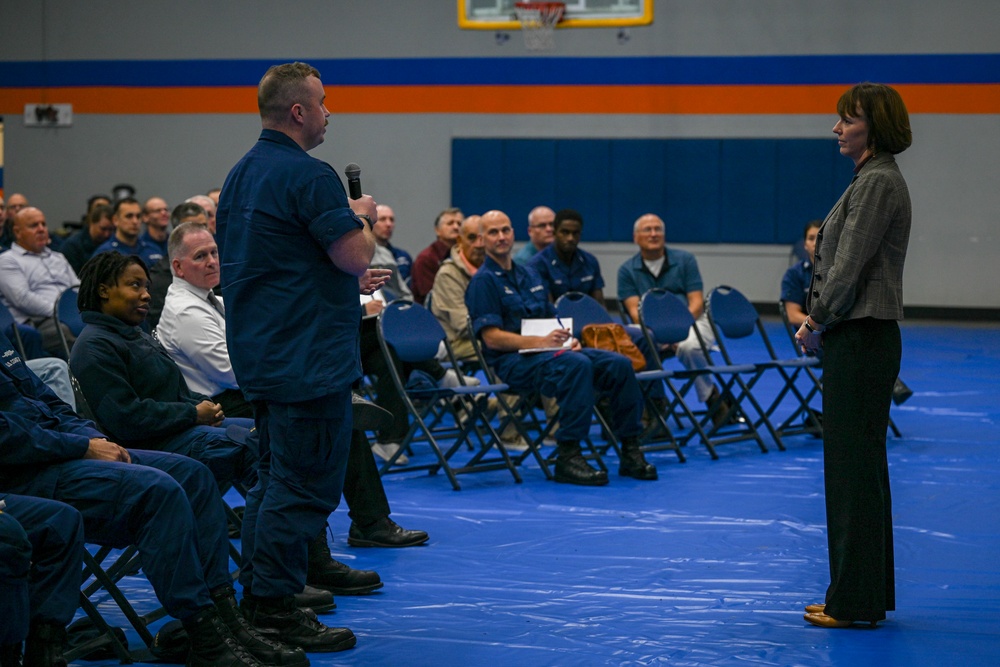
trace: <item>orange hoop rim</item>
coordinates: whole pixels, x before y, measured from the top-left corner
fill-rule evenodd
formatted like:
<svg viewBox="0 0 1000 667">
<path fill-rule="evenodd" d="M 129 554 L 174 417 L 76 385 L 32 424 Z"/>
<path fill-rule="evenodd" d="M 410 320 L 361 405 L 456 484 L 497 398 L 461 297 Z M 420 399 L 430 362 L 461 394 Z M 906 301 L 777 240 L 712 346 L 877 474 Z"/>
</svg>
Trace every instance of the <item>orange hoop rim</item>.
<svg viewBox="0 0 1000 667">
<path fill-rule="evenodd" d="M 516 2 L 513 6 L 517 9 L 538 11 L 544 14 L 550 14 L 559 9 L 559 20 L 561 21 L 565 10 L 566 2 L 534 2 L 530 1 L 528 2 Z"/>
</svg>

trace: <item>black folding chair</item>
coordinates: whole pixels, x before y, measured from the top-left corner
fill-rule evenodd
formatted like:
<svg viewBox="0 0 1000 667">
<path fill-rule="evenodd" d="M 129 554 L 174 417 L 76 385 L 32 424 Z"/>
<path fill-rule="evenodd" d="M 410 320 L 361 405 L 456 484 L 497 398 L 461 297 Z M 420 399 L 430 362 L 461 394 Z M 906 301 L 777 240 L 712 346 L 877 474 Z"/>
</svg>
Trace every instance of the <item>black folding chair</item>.
<svg viewBox="0 0 1000 667">
<path fill-rule="evenodd" d="M 727 364 L 733 364 L 735 352 L 726 341 L 739 339 L 749 346 L 756 341 L 756 347 L 745 361 L 753 364 L 757 372 L 746 381 L 751 391 L 762 386 L 759 381 L 769 375 L 780 380 L 779 390 L 755 426 L 765 425 L 781 448 L 781 436 L 804 434 L 822 436 L 822 426 L 809 406 L 810 399 L 821 390 L 814 376 L 804 373 L 806 369 L 819 366 L 819 360 L 814 357 L 796 356 L 792 358 L 782 358 L 777 355 L 757 312 L 751 302 L 737 289 L 723 285 L 711 290 L 706 301 L 706 308 L 720 352 Z M 790 415 L 775 427 L 772 418 L 787 396 L 795 400 L 794 407 Z M 796 384 L 800 377 L 813 380 L 805 396 Z"/>
<path fill-rule="evenodd" d="M 457 474 L 507 469 L 517 483 L 521 478 L 499 435 L 486 414 L 489 399 L 493 397 L 507 407 L 501 394 L 510 388 L 502 383 L 466 385 L 464 376 L 458 372 L 459 387 L 409 389 L 392 358 L 393 353 L 403 362 L 417 363 L 434 359 L 443 343 L 451 366 L 458 367 L 444 331 L 435 317 L 422 306 L 411 301 L 400 299 L 389 303 L 377 318 L 379 341 L 395 386 L 400 393 L 412 419 L 406 436 L 399 450 L 380 466 L 381 474 L 426 470 L 432 475 L 443 469 L 454 489 L 461 490 Z M 396 461 L 404 450 L 422 442 L 426 443 L 434 454 L 434 462 L 399 465 Z M 456 426 L 443 425 L 443 416 L 456 405 L 467 417 L 463 420 L 456 418 Z M 458 466 L 452 458 L 466 443 L 472 445 L 473 455 Z M 443 446 L 438 440 L 444 437 L 453 438 L 451 446 Z"/>
<path fill-rule="evenodd" d="M 641 449 L 645 452 L 673 450 L 681 463 L 687 461 L 679 444 L 668 424 L 669 415 L 663 411 L 670 405 L 653 395 L 654 387 L 662 386 L 665 380 L 674 376 L 673 371 L 649 368 L 634 373 L 642 391 L 647 418 L 652 422 L 652 427 L 647 429 L 643 435 Z M 580 292 L 567 292 L 556 301 L 555 307 L 560 318 L 572 318 L 573 326 L 573 335 L 579 339 L 582 335 L 583 328 L 589 324 L 605 324 L 616 323 L 603 306 L 590 296 Z"/>
<path fill-rule="evenodd" d="M 640 298 L 639 311 L 640 323 L 656 358 L 658 368 L 663 369 L 660 346 L 671 346 L 686 340 L 693 329 L 709 365 L 703 369 L 688 369 L 676 371 L 663 380 L 674 398 L 669 411 L 677 420 L 690 426 L 689 432 L 678 438 L 682 445 L 697 434 L 712 458 L 717 460 L 716 446 L 745 441 L 755 441 L 762 452 L 768 451 L 754 424 L 754 420 L 747 415 L 743 402 L 749 403 L 760 415 L 763 411 L 743 382 L 743 376 L 755 372 L 753 365 L 713 365 L 710 353 L 687 306 L 672 293 L 662 288 L 653 288 Z M 703 412 L 692 410 L 685 399 L 697 378 L 710 376 L 720 385 L 719 393 Z M 726 419 L 717 419 L 716 415 L 728 408 Z"/>
</svg>

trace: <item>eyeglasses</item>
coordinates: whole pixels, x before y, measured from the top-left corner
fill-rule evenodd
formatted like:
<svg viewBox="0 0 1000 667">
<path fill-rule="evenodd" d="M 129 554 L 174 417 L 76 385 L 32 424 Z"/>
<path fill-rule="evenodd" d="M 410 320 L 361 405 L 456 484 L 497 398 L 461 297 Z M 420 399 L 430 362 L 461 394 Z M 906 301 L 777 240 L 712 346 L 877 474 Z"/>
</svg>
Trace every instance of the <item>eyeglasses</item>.
<svg viewBox="0 0 1000 667">
<path fill-rule="evenodd" d="M 653 235 L 662 235 L 664 232 L 664 228 L 657 226 L 648 226 L 639 228 L 638 232 L 642 234 Z"/>
</svg>

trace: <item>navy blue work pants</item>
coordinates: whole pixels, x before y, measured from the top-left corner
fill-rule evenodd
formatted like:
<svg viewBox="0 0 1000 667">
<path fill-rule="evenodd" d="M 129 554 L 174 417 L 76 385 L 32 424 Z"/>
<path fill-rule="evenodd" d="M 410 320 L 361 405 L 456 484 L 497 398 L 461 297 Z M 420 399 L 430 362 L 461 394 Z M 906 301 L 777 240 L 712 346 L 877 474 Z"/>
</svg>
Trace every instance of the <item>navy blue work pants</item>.
<svg viewBox="0 0 1000 667">
<path fill-rule="evenodd" d="M 252 452 L 244 445 L 231 440 L 226 434 L 226 428 L 230 425 L 238 425 L 249 429 L 254 427 L 253 420 L 246 418 L 228 418 L 218 427 L 200 425 L 188 428 L 166 440 L 156 448 L 160 451 L 165 451 L 184 455 L 202 462 L 211 470 L 221 488 L 226 489 L 233 483 L 240 483 L 248 487 L 256 483 L 256 452 Z"/>
<path fill-rule="evenodd" d="M 84 537 L 84 527 L 80 513 L 68 505 L 50 500 L 10 494 L 0 494 L 7 505 L 0 517 L 0 624 L 0 644 L 17 643 L 25 639 L 30 621 L 47 621 L 64 627 L 72 620 L 79 603 Z"/>
<path fill-rule="evenodd" d="M 599 392 L 609 399 L 611 427 L 618 438 L 638 436 L 642 429 L 641 420 L 643 399 L 630 362 L 625 356 L 612 352 L 590 348 L 584 348 L 577 352 L 566 350 L 525 354 L 514 353 L 503 355 L 496 365 L 497 374 L 513 391 L 524 393 L 538 391 L 544 396 L 555 398 L 559 407 L 559 424 L 558 439 L 563 440 L 583 440 L 588 434 L 592 418 L 592 411 Z"/>
<path fill-rule="evenodd" d="M 341 497 L 351 442 L 352 411 L 350 389 L 316 399 L 295 403 L 285 403 L 258 401 L 254 403 L 259 442 L 258 482 L 248 493 L 242 532 L 242 557 L 240 581 L 244 588 L 255 596 L 271 598 L 286 597 L 302 591 L 306 580 L 308 542 L 322 530 L 330 513 L 335 510 Z"/>
<path fill-rule="evenodd" d="M 8 491 L 58 500 L 76 508 L 83 517 L 86 542 L 120 548 L 134 543 L 138 548 L 143 569 L 160 602 L 172 617 L 183 619 L 213 605 L 208 591 L 231 583 L 228 567 L 228 535 L 222 500 L 211 472 L 202 464 L 184 456 L 164 452 L 131 450 L 132 464 L 90 460 L 78 460 L 49 465 L 27 479 L 16 479 Z"/>
</svg>

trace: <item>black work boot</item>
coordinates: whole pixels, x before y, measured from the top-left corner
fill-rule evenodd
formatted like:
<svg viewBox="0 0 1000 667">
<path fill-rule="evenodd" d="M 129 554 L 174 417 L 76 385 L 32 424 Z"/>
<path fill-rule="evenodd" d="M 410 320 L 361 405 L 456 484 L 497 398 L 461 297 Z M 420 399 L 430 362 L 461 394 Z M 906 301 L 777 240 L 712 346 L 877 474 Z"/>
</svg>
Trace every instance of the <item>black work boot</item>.
<svg viewBox="0 0 1000 667">
<path fill-rule="evenodd" d="M 263 635 L 248 622 L 239 610 L 235 597 L 235 592 L 230 586 L 224 586 L 210 592 L 222 621 L 241 645 L 263 664 L 279 667 L 308 667 L 310 663 L 302 648 L 286 646 Z"/>
<path fill-rule="evenodd" d="M 608 484 L 608 478 L 605 471 L 596 469 L 590 466 L 584 458 L 578 441 L 559 441 L 557 445 L 557 458 L 555 466 L 555 482 L 593 486 L 601 486 Z"/>
<path fill-rule="evenodd" d="M 220 617 L 215 606 L 203 610 L 181 621 L 190 640 L 190 649 L 186 663 L 187 667 L 265 667 L 240 644 Z"/>
<path fill-rule="evenodd" d="M 245 618 L 256 628 L 270 633 L 274 632 L 282 643 L 301 648 L 307 652 L 335 652 L 353 648 L 356 643 L 356 638 L 351 630 L 346 628 L 331 628 L 318 621 L 315 614 L 296 607 L 292 596 L 280 598 L 260 598 L 244 592 L 241 609 Z"/>
<path fill-rule="evenodd" d="M 646 461 L 640 447 L 638 439 L 633 437 L 623 439 L 619 472 L 620 476 L 632 477 L 639 480 L 658 480 L 658 474 L 654 465 Z"/>
<path fill-rule="evenodd" d="M 18 644 L 8 644 L 0 645 L 0 667 L 22 667 L 22 646 L 19 642 Z"/>
<path fill-rule="evenodd" d="M 64 627 L 56 623 L 44 621 L 36 621 L 31 624 L 24 648 L 23 665 L 27 667 L 66 667 L 67 662 L 63 656 L 63 651 L 66 639 L 66 632 Z"/>
<path fill-rule="evenodd" d="M 384 587 L 377 572 L 362 570 L 356 570 L 332 558 L 325 529 L 309 543 L 308 556 L 307 585 L 328 591 L 336 595 L 362 595 Z"/>
<path fill-rule="evenodd" d="M 324 614 L 333 611 L 337 606 L 334 600 L 334 596 L 328 591 L 305 585 L 303 591 L 294 595 L 295 603 L 297 607 L 309 609 L 316 614 Z"/>
</svg>

